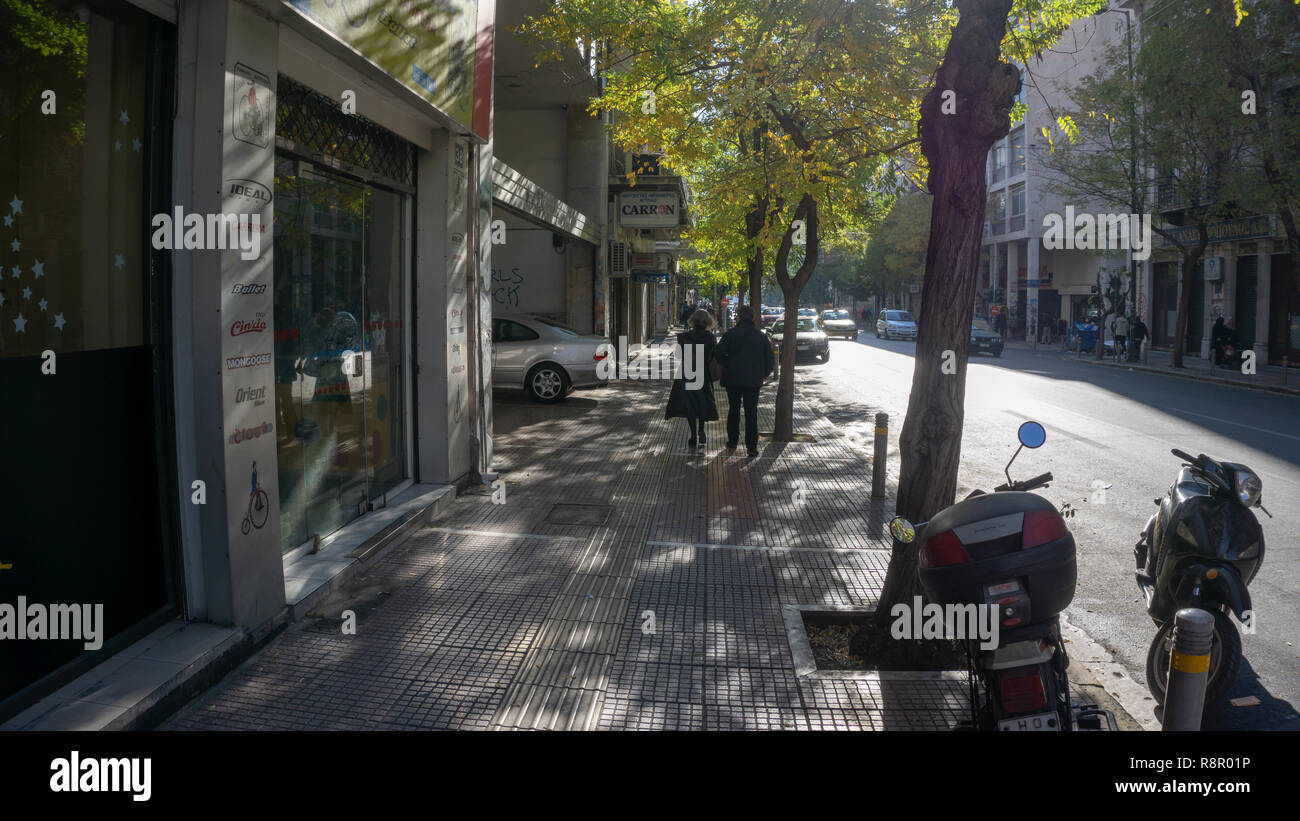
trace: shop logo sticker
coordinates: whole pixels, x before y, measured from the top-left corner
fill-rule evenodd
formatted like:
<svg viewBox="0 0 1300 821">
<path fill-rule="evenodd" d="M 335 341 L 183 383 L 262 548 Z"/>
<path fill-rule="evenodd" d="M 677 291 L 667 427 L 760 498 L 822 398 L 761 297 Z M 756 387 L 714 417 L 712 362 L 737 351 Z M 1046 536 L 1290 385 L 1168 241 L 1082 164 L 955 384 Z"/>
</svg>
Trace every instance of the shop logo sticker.
<svg viewBox="0 0 1300 821">
<path fill-rule="evenodd" d="M 230 436 L 228 441 L 232 444 L 237 444 L 255 439 L 265 434 L 269 434 L 273 429 L 273 425 L 268 421 L 254 427 L 242 429 L 236 429 Z"/>
<path fill-rule="evenodd" d="M 250 179 L 236 178 L 227 181 L 227 192 L 231 196 L 262 204 L 267 204 L 271 202 L 273 197 L 271 190 L 266 185 Z"/>
<path fill-rule="evenodd" d="M 232 289 L 231 293 L 235 295 L 259 295 L 265 293 L 267 286 L 264 284 L 251 284 L 235 283 Z"/>
<path fill-rule="evenodd" d="M 235 337 L 251 333 L 262 333 L 267 327 L 267 322 L 259 316 L 251 321 L 239 320 L 234 321 L 230 327 L 229 333 L 231 337 Z"/>
<path fill-rule="evenodd" d="M 265 403 L 266 389 L 265 385 L 256 387 L 238 388 L 236 391 L 234 400 L 236 404 L 240 404 L 251 401 L 254 406 L 260 406 Z"/>
<path fill-rule="evenodd" d="M 226 361 L 228 370 L 231 370 L 268 364 L 272 361 L 270 352 L 264 353 L 227 357 Z"/>
<path fill-rule="evenodd" d="M 232 135 L 239 140 L 265 149 L 269 144 L 271 130 L 274 124 L 271 112 L 272 95 L 269 77 L 241 63 L 236 63 L 234 70 L 234 98 L 232 102 Z"/>
</svg>

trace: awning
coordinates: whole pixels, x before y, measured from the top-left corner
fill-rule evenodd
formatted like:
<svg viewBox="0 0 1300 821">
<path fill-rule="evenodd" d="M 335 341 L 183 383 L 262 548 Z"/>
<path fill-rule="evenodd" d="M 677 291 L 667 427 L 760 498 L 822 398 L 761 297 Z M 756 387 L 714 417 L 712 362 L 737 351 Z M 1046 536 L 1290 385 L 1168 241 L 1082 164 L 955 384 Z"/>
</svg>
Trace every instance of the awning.
<svg viewBox="0 0 1300 821">
<path fill-rule="evenodd" d="M 548 228 L 560 234 L 596 245 L 600 243 L 600 230 L 591 218 L 564 202 L 519 172 L 493 157 L 492 166 L 494 203 L 517 216 Z"/>
</svg>

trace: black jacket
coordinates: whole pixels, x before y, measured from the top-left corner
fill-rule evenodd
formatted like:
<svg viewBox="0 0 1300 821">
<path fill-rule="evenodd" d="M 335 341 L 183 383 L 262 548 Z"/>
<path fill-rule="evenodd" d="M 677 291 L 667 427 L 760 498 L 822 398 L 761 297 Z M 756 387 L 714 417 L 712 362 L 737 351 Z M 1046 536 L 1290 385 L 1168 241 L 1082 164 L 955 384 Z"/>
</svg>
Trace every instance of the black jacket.
<svg viewBox="0 0 1300 821">
<path fill-rule="evenodd" d="M 741 321 L 724 335 L 716 347 L 714 357 L 724 365 L 724 372 L 720 381 L 724 387 L 741 387 L 756 388 L 761 387 L 766 376 L 772 372 L 775 366 L 775 356 L 769 339 L 750 321 Z"/>
</svg>

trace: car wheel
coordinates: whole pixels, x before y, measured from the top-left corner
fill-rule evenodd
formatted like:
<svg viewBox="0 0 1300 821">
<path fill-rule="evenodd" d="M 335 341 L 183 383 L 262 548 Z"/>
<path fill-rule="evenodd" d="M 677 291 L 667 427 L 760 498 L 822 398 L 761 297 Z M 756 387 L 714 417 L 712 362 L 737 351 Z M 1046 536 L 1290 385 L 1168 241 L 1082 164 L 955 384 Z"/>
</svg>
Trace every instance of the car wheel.
<svg viewBox="0 0 1300 821">
<path fill-rule="evenodd" d="M 829 343 L 826 348 L 823 352 L 821 356 L 821 362 L 825 363 L 829 362 L 830 356 L 830 348 Z"/>
<path fill-rule="evenodd" d="M 525 386 L 528 393 L 534 400 L 543 403 L 553 403 L 562 400 L 567 392 L 569 380 L 564 370 L 558 366 L 550 363 L 542 363 L 530 370 L 525 381 Z"/>
<path fill-rule="evenodd" d="M 995 357 L 1001 358 L 1002 354 L 1002 349 L 998 349 L 993 352 Z"/>
</svg>

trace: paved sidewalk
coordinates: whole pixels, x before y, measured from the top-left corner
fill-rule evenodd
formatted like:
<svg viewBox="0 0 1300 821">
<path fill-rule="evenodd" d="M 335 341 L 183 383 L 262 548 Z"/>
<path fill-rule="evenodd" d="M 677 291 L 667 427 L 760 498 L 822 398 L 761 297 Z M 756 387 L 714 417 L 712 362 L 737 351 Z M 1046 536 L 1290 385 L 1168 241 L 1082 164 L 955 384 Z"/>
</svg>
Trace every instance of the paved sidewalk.
<svg viewBox="0 0 1300 821">
<path fill-rule="evenodd" d="M 1040 344 L 1037 349 L 1038 355 L 1055 355 L 1093 364 L 1191 379 L 1219 384 L 1233 385 L 1267 391 L 1300 395 L 1300 369 L 1293 367 L 1284 368 L 1278 365 L 1256 364 L 1256 373 L 1246 374 L 1237 369 L 1215 367 L 1211 373 L 1210 360 L 1184 355 L 1182 369 L 1172 368 L 1172 354 L 1167 351 L 1148 351 L 1147 362 L 1116 362 L 1109 357 L 1097 360 L 1095 354 L 1076 357 L 1073 351 L 1061 351 L 1059 342 L 1051 345 Z M 1032 342 L 1010 340 L 1005 347 L 1030 351 L 1035 350 Z"/>
<path fill-rule="evenodd" d="M 751 462 L 723 451 L 724 423 L 710 423 L 707 449 L 689 453 L 684 423 L 662 418 L 668 383 L 623 381 L 546 406 L 499 394 L 496 406 L 496 465 L 505 481 L 506 503 L 494 505 L 489 488 L 473 489 L 456 500 L 450 513 L 396 548 L 346 589 L 164 725 L 167 729 L 926 729 L 951 729 L 966 714 L 965 674 L 797 674 L 782 609 L 790 605 L 873 606 L 883 582 L 890 549 L 882 530 L 893 504 L 869 500 L 871 466 L 818 410 L 796 401 L 795 428 L 812 441 L 788 444 L 761 441 L 761 457 Z M 774 388 L 762 391 L 760 428 L 772 430 Z M 342 610 L 356 611 L 357 635 L 341 635 Z"/>
</svg>

